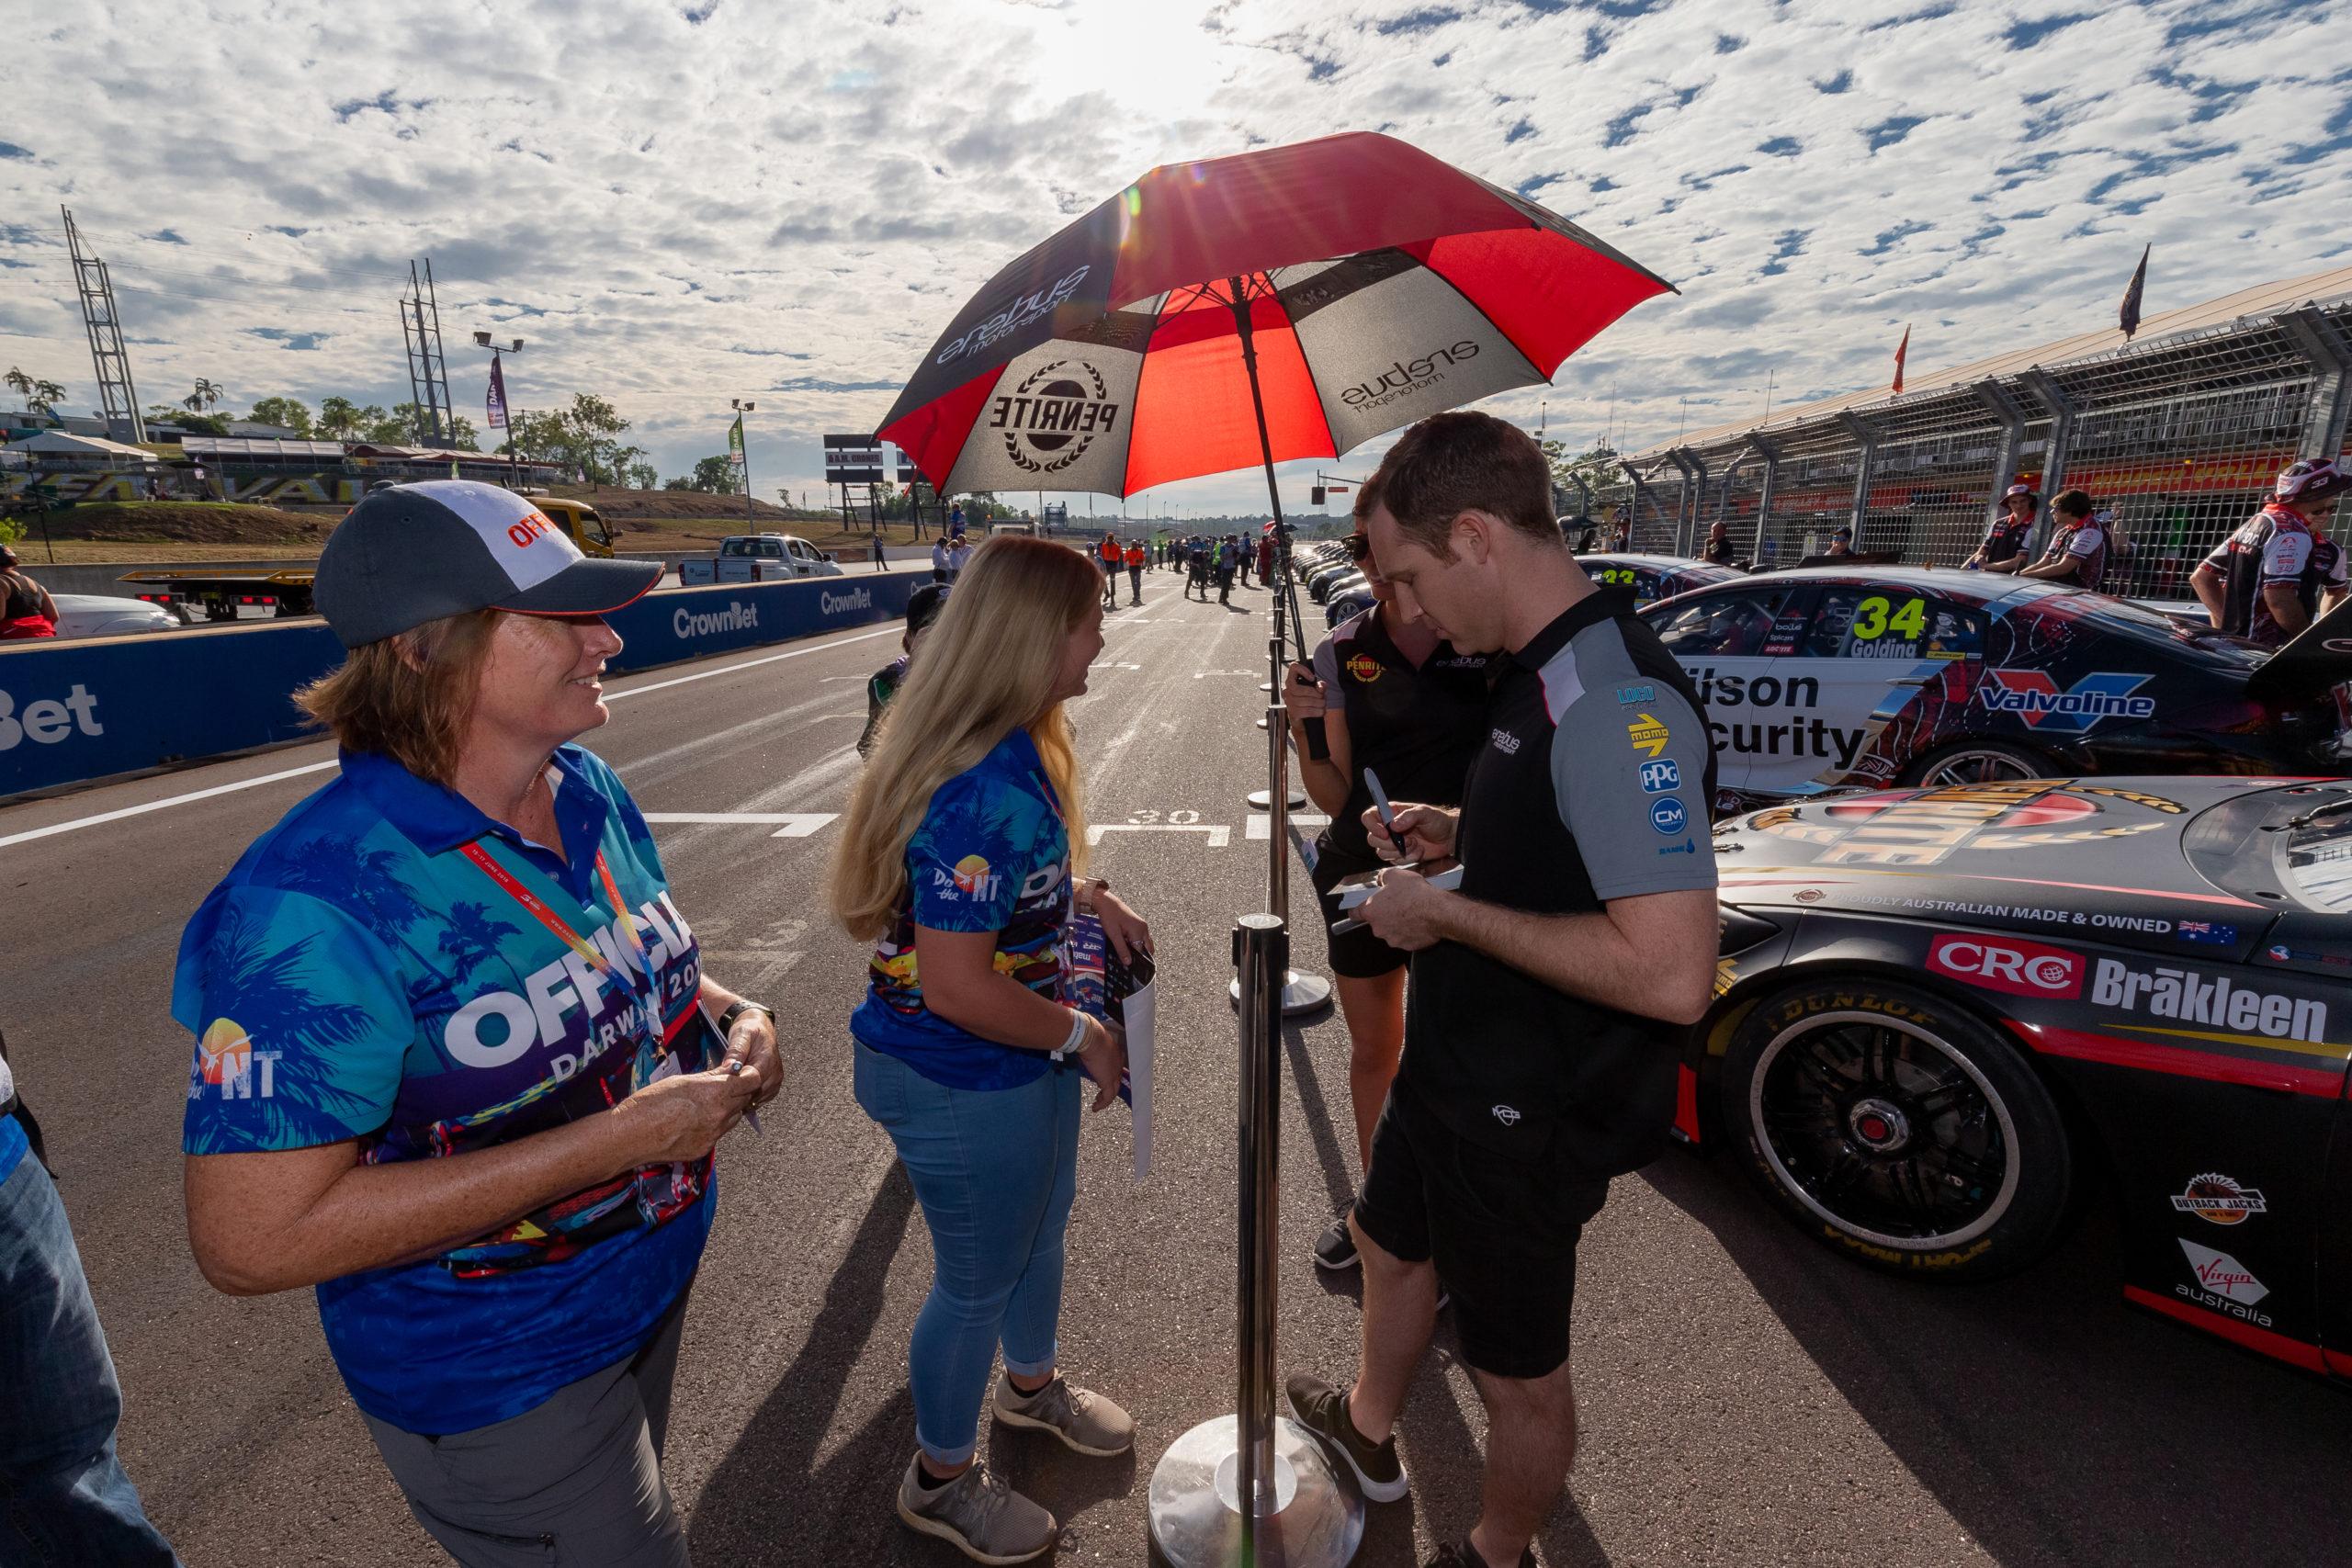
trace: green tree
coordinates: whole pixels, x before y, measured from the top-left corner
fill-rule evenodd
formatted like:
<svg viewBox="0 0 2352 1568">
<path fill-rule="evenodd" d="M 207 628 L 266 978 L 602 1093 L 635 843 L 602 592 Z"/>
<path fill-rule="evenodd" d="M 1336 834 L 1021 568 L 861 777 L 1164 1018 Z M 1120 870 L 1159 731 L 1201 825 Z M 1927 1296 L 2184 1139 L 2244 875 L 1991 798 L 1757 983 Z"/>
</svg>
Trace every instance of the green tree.
<svg viewBox="0 0 2352 1568">
<path fill-rule="evenodd" d="M 207 412 L 219 402 L 224 388 L 207 378 L 198 378 L 195 382 L 190 395 L 182 400 L 182 406 L 190 412 L 199 413 Z"/>
<path fill-rule="evenodd" d="M 648 491 L 655 489 L 660 481 L 659 470 L 652 465 L 640 461 L 631 462 L 628 470 L 628 478 L 634 488 Z"/>
<path fill-rule="evenodd" d="M 738 493 L 741 489 L 739 472 L 727 455 L 722 454 L 699 459 L 695 467 L 688 488 L 700 492 L 725 495 Z"/>
<path fill-rule="evenodd" d="M 44 379 L 36 381 L 27 403 L 27 412 L 54 416 L 56 403 L 66 396 L 66 389 L 61 384 Z"/>
<path fill-rule="evenodd" d="M 1567 493 L 1562 499 L 1566 505 L 1582 504 L 1576 482 L 1580 477 L 1585 484 L 1597 491 L 1625 482 L 1618 453 L 1604 442 L 1570 457 L 1563 442 L 1548 438 L 1541 444 L 1555 489 Z"/>
<path fill-rule="evenodd" d="M 329 440 L 358 440 L 368 413 L 342 396 L 329 396 L 322 400 L 313 426 L 317 435 Z M 372 413 L 381 418 L 382 410 L 375 409 Z"/>
<path fill-rule="evenodd" d="M 503 456 L 512 447 L 523 459 L 547 461 L 568 465 L 571 462 L 570 436 L 562 417 L 557 413 L 532 412 L 510 414 L 509 439 L 496 450 Z"/>
<path fill-rule="evenodd" d="M 695 488 L 693 479 L 689 476 L 681 475 L 673 477 L 662 482 L 662 489 L 666 491 L 680 491 L 692 492 Z"/>
<path fill-rule="evenodd" d="M 576 393 L 570 410 L 561 416 L 571 461 L 590 484 L 617 483 L 625 449 L 617 438 L 630 427 L 630 422 L 621 417 L 610 402 L 591 393 Z"/>
<path fill-rule="evenodd" d="M 27 408 L 29 412 L 29 400 L 36 384 L 34 378 L 13 365 L 2 378 L 6 385 L 27 401 Z"/>
<path fill-rule="evenodd" d="M 298 438 L 310 437 L 313 429 L 312 415 L 307 406 L 296 399 L 283 396 L 275 396 L 256 400 L 246 419 L 254 423 L 267 424 L 292 431 Z"/>
</svg>

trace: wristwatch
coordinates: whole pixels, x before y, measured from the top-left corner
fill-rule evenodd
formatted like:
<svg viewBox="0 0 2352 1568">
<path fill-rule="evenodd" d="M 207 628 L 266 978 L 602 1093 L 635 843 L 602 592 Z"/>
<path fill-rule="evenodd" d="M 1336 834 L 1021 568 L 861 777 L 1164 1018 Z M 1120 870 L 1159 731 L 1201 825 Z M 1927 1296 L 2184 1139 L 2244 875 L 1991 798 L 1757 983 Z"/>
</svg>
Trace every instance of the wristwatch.
<svg viewBox="0 0 2352 1568">
<path fill-rule="evenodd" d="M 718 1021 L 718 1029 L 723 1040 L 730 1033 L 733 1023 L 746 1011 L 756 1011 L 766 1017 L 773 1026 L 775 1010 L 766 1004 L 742 998 L 732 1004 L 723 1011 Z"/>
</svg>

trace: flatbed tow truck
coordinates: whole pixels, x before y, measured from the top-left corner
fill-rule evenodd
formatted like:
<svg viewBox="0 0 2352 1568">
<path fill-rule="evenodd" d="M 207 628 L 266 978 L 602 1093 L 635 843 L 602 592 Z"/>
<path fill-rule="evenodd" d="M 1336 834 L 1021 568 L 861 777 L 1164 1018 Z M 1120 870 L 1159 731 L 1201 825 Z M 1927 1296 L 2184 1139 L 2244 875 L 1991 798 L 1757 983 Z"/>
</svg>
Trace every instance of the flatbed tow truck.
<svg viewBox="0 0 2352 1568">
<path fill-rule="evenodd" d="M 198 569 L 141 571 L 125 574 L 119 581 L 133 585 L 134 597 L 164 607 L 186 624 L 194 622 L 198 609 L 208 622 L 235 621 L 243 607 L 266 608 L 280 618 L 314 615 L 313 589 L 315 569 L 302 567 L 277 570 L 261 569 L 208 572 Z M 594 506 L 581 501 L 523 492 L 588 556 L 607 558 L 614 555 L 611 531 Z"/>
</svg>

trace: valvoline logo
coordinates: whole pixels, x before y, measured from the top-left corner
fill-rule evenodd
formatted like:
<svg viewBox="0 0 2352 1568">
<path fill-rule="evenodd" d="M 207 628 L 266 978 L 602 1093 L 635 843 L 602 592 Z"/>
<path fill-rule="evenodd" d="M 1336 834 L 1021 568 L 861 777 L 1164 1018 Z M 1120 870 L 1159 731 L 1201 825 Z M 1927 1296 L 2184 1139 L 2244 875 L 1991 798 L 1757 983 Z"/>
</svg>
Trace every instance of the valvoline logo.
<svg viewBox="0 0 2352 1568">
<path fill-rule="evenodd" d="M 2085 734 L 2105 718 L 2146 719 L 2157 710 L 2154 698 L 2132 694 L 2153 677 L 2145 673 L 2098 672 L 2085 675 L 2062 694 L 2047 671 L 1988 669 L 1979 695 L 1990 712 L 2017 714 L 2029 728 L 2052 733 Z"/>
<path fill-rule="evenodd" d="M 1973 987 L 2016 996 L 2048 998 L 2079 998 L 2085 979 L 2082 955 L 2067 950 L 2007 937 L 1946 935 L 1938 937 L 1931 945 L 1927 966 L 1930 972 L 1949 976 Z"/>
</svg>

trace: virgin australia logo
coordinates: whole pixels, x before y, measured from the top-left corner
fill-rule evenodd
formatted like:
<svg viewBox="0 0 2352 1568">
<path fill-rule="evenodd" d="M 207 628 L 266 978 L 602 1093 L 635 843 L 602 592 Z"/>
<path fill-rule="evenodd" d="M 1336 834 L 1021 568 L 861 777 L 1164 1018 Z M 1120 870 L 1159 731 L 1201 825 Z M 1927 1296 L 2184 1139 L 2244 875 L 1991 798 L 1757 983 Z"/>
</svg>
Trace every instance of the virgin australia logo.
<svg viewBox="0 0 2352 1568">
<path fill-rule="evenodd" d="M 1464 340 L 1408 362 L 1397 360 L 1377 377 L 1343 389 L 1340 400 L 1351 409 L 1370 410 L 1381 408 L 1409 393 L 1426 389 L 1445 379 L 1444 370 L 1476 357 L 1480 348 L 1475 341 Z"/>
</svg>

